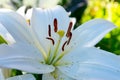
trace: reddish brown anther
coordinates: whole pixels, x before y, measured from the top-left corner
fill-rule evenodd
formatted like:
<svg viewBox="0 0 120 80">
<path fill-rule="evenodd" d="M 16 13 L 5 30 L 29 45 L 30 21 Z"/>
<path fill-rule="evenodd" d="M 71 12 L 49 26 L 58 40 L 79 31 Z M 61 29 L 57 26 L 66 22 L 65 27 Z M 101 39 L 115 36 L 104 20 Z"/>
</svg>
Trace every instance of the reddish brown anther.
<svg viewBox="0 0 120 80">
<path fill-rule="evenodd" d="M 72 32 L 69 33 L 69 38 L 67 44 L 68 46 L 70 42 L 72 37 Z"/>
<path fill-rule="evenodd" d="M 65 46 L 67 43 L 67 41 L 65 41 L 62 47 L 62 51 L 64 51 Z"/>
<path fill-rule="evenodd" d="M 57 32 L 58 28 L 58 23 L 56 17 L 54 20 L 54 32 Z"/>
<path fill-rule="evenodd" d="M 46 37 L 46 39 L 51 40 L 53 45 L 55 44 L 55 42 L 52 38 L 48 37 Z"/>
<path fill-rule="evenodd" d="M 69 25 L 66 36 L 69 37 L 71 33 L 71 31 L 73 24 L 74 23 L 70 22 Z"/>
<path fill-rule="evenodd" d="M 51 36 L 51 27 L 52 26 L 48 25 L 48 34 L 50 38 Z"/>
</svg>

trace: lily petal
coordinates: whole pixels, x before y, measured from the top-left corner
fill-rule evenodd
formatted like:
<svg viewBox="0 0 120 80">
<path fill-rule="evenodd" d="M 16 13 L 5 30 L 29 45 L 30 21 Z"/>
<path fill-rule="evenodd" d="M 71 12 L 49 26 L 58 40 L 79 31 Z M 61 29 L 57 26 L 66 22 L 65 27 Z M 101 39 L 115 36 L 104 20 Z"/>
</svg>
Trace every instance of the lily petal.
<svg viewBox="0 0 120 80">
<path fill-rule="evenodd" d="M 23 74 L 25 75 L 16 76 L 6 79 L 7 80 L 36 80 L 32 74 Z"/>
<path fill-rule="evenodd" d="M 0 35 L 6 40 L 8 44 L 12 44 L 16 42 L 15 41 L 13 38 L 3 25 L 0 23 Z"/>
<path fill-rule="evenodd" d="M 16 12 L 23 16 L 26 20 L 30 20 L 32 16 L 32 13 L 33 9 L 31 8 L 26 10 L 27 7 L 25 6 L 23 6 L 19 8 Z M 30 24 L 30 23 L 29 22 L 29 24 Z"/>
<path fill-rule="evenodd" d="M 14 58 L 5 58 L 7 59 L 3 58 L 5 59 L 0 59 L 0 63 L 1 67 L 9 68 L 21 70 L 27 72 L 40 74 L 47 73 L 54 71 L 54 67 L 51 65 L 45 65 L 40 62 L 38 62 L 38 61 L 26 58 L 27 59 L 23 58 L 18 58 L 20 57 L 16 58 L 18 57 Z"/>
<path fill-rule="evenodd" d="M 24 6 L 23 6 L 19 8 L 16 12 L 23 16 L 24 18 L 25 16 L 25 11 L 26 7 Z"/>
<path fill-rule="evenodd" d="M 45 65 L 41 63 L 43 62 L 44 64 L 43 58 L 37 50 L 36 48 L 35 50 L 33 46 L 33 48 L 31 47 L 30 49 L 29 45 L 25 45 L 21 44 L 13 45 L 9 46 L 4 44 L 2 45 L 0 45 L 0 52 L 1 50 L 0 57 L 1 57 L 0 60 L 0 67 L 12 68 L 22 70 L 27 72 L 38 73 L 46 73 L 50 72 L 54 70 L 54 67 L 50 65 Z M 23 46 L 20 46 L 21 45 Z"/>
<path fill-rule="evenodd" d="M 2 69 L 0 69 L 0 80 L 5 80 L 4 75 L 3 77 Z"/>
<path fill-rule="evenodd" d="M 105 35 L 107 33 L 113 29 L 114 27 L 115 29 L 115 25 L 110 22 L 103 19 L 94 19 L 92 20 L 91 20 L 83 24 L 73 31 L 73 36 L 71 41 L 72 45 L 71 44 L 72 48 L 74 46 L 80 45 L 83 46 L 87 46 L 88 47 L 96 45 Z"/>
<path fill-rule="evenodd" d="M 31 8 L 32 9 L 28 9 L 26 13 L 25 18 L 28 20 L 30 20 L 32 16 L 33 9 Z"/>
<path fill-rule="evenodd" d="M 43 74 L 42 79 L 43 80 L 55 80 L 53 76 L 49 73 L 45 74 Z"/>
<path fill-rule="evenodd" d="M 85 47 L 86 48 L 80 48 L 80 47 L 76 49 L 70 53 L 64 56 L 61 62 L 62 62 L 63 66 L 59 66 L 60 71 L 69 76 L 73 78 L 78 80 L 80 79 L 91 80 L 95 78 L 95 80 L 97 79 L 97 80 L 101 79 L 99 80 L 118 80 L 120 77 L 120 58 L 116 55 L 112 54 L 112 53 L 101 50 L 93 47 L 89 48 Z"/>
<path fill-rule="evenodd" d="M 65 76 L 67 75 L 63 73 L 57 69 L 54 71 L 54 72 L 46 74 L 44 74 L 42 80 L 76 80 L 72 78 L 71 78 L 67 76 Z"/>
<path fill-rule="evenodd" d="M 0 9 L 0 21 L 2 24 L 8 31 L 13 37 L 16 41 L 17 42 L 26 42 L 26 41 L 30 42 L 31 41 L 30 37 L 31 37 L 28 27 L 28 26 L 24 18 L 18 14 L 10 10 L 6 9 Z"/>
<path fill-rule="evenodd" d="M 35 34 L 37 35 L 40 42 L 47 51 L 49 49 L 45 46 L 48 46 L 49 40 L 46 39 L 47 36 L 48 38 L 48 25 L 51 25 L 51 33 L 53 34 L 54 30 L 53 22 L 55 18 L 57 19 L 58 23 L 57 22 L 58 26 L 58 29 L 61 30 L 67 30 L 70 20 L 67 13 L 64 9 L 64 8 L 60 6 L 56 6 L 55 8 L 49 9 L 44 10 L 39 8 L 40 9 L 33 9 L 33 12 L 31 20 L 31 25 L 33 29 Z M 53 36 L 54 37 L 54 35 L 51 36 Z M 55 37 L 56 38 L 56 35 Z"/>
</svg>

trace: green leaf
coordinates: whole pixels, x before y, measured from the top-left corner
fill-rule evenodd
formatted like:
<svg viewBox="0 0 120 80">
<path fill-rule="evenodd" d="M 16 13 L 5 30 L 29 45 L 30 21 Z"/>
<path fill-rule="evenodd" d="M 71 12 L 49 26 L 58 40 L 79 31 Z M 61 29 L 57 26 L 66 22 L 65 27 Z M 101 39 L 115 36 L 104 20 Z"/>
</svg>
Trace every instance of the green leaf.
<svg viewBox="0 0 120 80">
<path fill-rule="evenodd" d="M 7 44 L 8 44 L 6 40 L 0 35 L 0 44 L 4 43 Z"/>
</svg>

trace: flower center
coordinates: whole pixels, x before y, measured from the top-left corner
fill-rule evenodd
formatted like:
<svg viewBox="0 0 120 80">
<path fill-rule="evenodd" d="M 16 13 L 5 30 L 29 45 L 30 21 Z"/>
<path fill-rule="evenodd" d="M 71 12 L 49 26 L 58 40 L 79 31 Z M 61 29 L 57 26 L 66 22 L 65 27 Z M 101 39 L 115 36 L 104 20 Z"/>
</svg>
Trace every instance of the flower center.
<svg viewBox="0 0 120 80">
<path fill-rule="evenodd" d="M 69 52 L 66 50 L 65 49 L 66 46 L 68 46 L 71 40 L 72 36 L 72 32 L 71 32 L 73 24 L 74 23 L 70 22 L 69 25 L 67 32 L 66 32 L 63 30 L 59 30 L 58 27 L 58 22 L 56 18 L 55 18 L 53 22 L 54 26 L 53 24 L 54 28 L 54 29 L 53 33 L 57 34 L 59 37 L 58 41 L 54 40 L 54 38 L 52 36 L 52 32 L 51 25 L 48 25 L 48 37 L 45 38 L 50 41 L 51 41 L 52 45 L 53 48 L 54 46 L 54 49 L 52 49 L 50 48 L 48 55 L 47 53 L 47 58 L 45 62 L 47 63 L 45 64 L 50 64 L 54 65 L 54 66 L 58 64 L 61 58 L 67 53 Z M 65 36 L 67 39 L 66 40 L 62 42 L 62 40 Z M 54 51 L 51 51 L 52 50 Z"/>
</svg>

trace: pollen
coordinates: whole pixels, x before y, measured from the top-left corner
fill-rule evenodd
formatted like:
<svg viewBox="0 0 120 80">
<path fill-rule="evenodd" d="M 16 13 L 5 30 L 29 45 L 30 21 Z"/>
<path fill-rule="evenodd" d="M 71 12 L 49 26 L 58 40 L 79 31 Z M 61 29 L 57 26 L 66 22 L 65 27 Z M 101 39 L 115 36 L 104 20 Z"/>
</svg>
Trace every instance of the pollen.
<svg viewBox="0 0 120 80">
<path fill-rule="evenodd" d="M 30 19 L 28 19 L 26 20 L 29 25 L 30 25 Z"/>
</svg>

